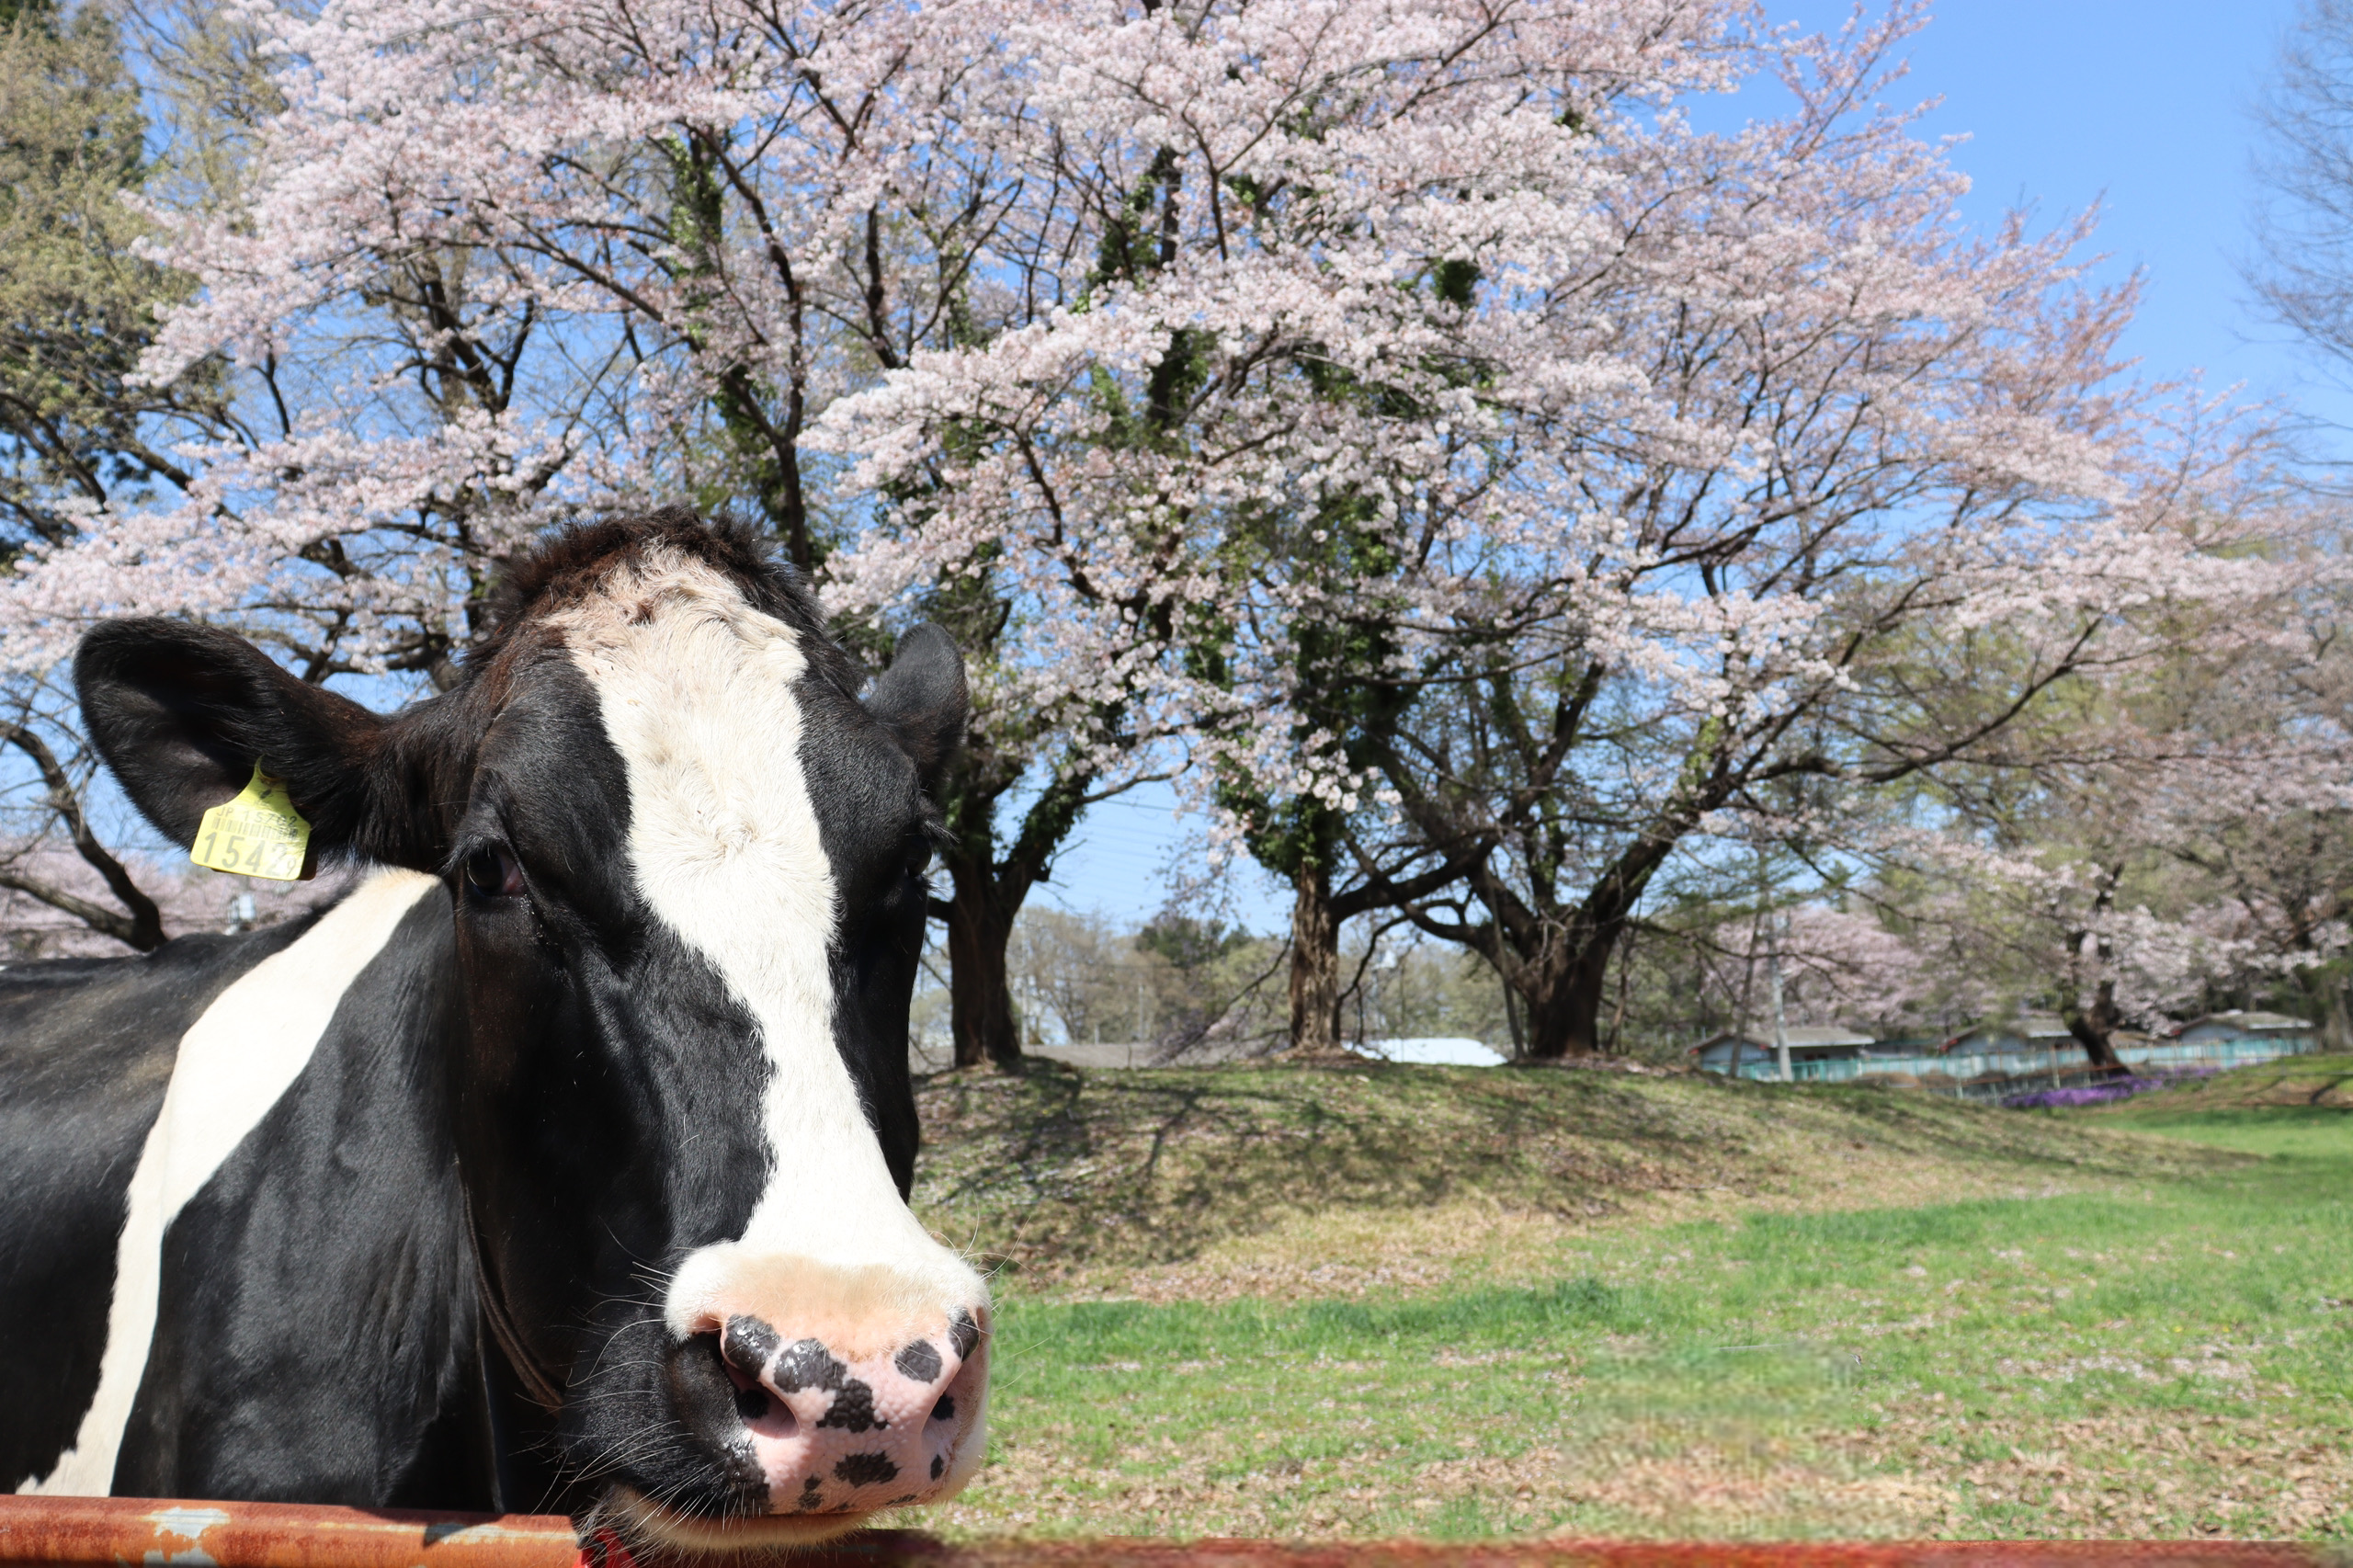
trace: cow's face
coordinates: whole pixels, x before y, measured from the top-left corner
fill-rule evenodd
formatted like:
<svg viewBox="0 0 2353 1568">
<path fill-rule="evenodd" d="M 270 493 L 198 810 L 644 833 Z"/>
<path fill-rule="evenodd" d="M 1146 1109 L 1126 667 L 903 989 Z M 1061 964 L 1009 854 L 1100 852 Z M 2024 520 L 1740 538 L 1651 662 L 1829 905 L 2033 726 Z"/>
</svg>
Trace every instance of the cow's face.
<svg viewBox="0 0 2353 1568">
<path fill-rule="evenodd" d="M 714 1549 L 822 1538 L 884 1506 L 936 1499 L 959 1488 L 981 1458 L 988 1301 L 979 1277 L 923 1231 L 904 1204 L 917 1136 L 905 1062 L 906 1014 L 924 929 L 931 812 L 925 792 L 963 723 L 961 661 L 936 631 L 913 633 L 864 703 L 806 601 L 736 539 L 675 516 L 574 534 L 516 570 L 496 633 L 457 690 L 385 722 L 291 681 L 240 642 L 194 629 L 134 622 L 94 633 L 81 665 L 93 729 L 135 801 L 180 837 L 264 756 L 330 845 L 442 873 L 449 885 L 458 962 L 449 1042 L 456 1141 L 488 1298 L 484 1315 L 526 1394 L 550 1404 L 559 1464 L 576 1493 L 672 1543 Z"/>
</svg>

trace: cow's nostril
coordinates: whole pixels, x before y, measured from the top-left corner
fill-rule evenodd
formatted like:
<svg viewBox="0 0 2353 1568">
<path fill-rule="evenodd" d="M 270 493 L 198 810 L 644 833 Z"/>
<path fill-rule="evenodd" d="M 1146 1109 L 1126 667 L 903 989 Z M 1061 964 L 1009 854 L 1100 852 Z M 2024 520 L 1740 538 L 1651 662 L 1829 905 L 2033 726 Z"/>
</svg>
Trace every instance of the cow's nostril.
<svg viewBox="0 0 2353 1568">
<path fill-rule="evenodd" d="M 750 1379 L 759 1378 L 782 1344 L 775 1330 L 757 1317 L 736 1315 L 728 1319 L 720 1336 L 721 1354 L 729 1366 Z"/>
<path fill-rule="evenodd" d="M 956 1407 L 952 1395 L 943 1395 L 935 1405 L 930 1418 L 937 1421 L 944 1421 L 953 1419 Z"/>
<path fill-rule="evenodd" d="M 732 1345 L 725 1335 L 707 1334 L 696 1336 L 732 1387 L 733 1402 L 740 1419 L 747 1426 L 765 1425 L 773 1435 L 789 1435 L 798 1426 L 798 1420 L 790 1407 L 760 1382 L 756 1372 L 748 1372 L 728 1353 L 742 1342 Z"/>
</svg>

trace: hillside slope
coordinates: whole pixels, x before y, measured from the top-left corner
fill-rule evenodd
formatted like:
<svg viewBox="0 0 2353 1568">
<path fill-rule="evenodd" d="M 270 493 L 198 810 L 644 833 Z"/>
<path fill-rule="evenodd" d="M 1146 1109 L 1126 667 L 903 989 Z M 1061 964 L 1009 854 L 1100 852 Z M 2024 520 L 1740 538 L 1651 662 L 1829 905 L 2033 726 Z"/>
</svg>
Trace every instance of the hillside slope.
<svg viewBox="0 0 2353 1568">
<path fill-rule="evenodd" d="M 2193 1114 L 2226 1108 L 2323 1107 L 2353 1110 L 2353 1055 L 2289 1057 L 2267 1063 L 2236 1069 L 2100 1108 L 2096 1117 L 2124 1120 L 2154 1114 Z"/>
<path fill-rule="evenodd" d="M 2219 1169 L 2240 1157 L 2061 1119 L 2027 1116 L 1886 1089 L 1738 1083 L 1703 1075 L 1354 1065 L 1086 1072 L 1039 1062 L 1024 1076 L 948 1073 L 918 1085 L 926 1136 L 915 1203 L 935 1231 L 1040 1289 L 1153 1299 L 1312 1296 L 1507 1276 L 1536 1233 L 1757 1211 L 1873 1208 L 1973 1199 L 2047 1196 Z"/>
<path fill-rule="evenodd" d="M 930 1135 L 917 1201 L 941 1233 L 1000 1258 L 989 1464 L 961 1500 L 915 1522 L 959 1536 L 1791 1538 L 2353 1537 L 2353 1113 L 2249 1106 L 2132 1126 L 2076 1112 L 2004 1112 L 1904 1092 L 1585 1072 L 1361 1067 L 944 1075 L 922 1086 Z"/>
</svg>

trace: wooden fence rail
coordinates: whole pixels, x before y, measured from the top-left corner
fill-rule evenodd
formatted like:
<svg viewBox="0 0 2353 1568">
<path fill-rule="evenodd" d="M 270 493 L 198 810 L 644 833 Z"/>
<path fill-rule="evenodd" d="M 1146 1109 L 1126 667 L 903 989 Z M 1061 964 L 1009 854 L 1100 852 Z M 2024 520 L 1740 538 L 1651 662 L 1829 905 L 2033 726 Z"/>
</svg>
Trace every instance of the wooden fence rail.
<svg viewBox="0 0 2353 1568">
<path fill-rule="evenodd" d="M 217 1564 L 221 1568 L 574 1568 L 581 1551 L 570 1521 L 561 1517 L 451 1515 L 289 1505 L 111 1498 L 0 1496 L 0 1564 Z"/>
<path fill-rule="evenodd" d="M 948 1543 L 915 1532 L 870 1532 L 827 1547 L 769 1559 L 794 1568 L 2353 1568 L 2353 1549 L 2289 1543 L 2075 1541 L 1716 1543 L 1601 1541 L 1291 1543 L 1224 1540 L 1176 1542 L 1135 1539 Z M 569 1521 L 560 1517 L 457 1515 L 246 1503 L 0 1496 L 0 1565 L 79 1568 L 106 1563 L 159 1568 L 612 1568 L 622 1553 L 584 1552 Z"/>
</svg>

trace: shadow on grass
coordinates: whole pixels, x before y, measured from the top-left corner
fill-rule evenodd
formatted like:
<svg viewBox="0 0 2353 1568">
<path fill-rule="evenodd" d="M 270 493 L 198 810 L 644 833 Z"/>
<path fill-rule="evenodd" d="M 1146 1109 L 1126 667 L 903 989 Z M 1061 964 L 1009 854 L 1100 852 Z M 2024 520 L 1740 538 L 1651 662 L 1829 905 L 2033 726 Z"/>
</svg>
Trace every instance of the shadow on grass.
<svg viewBox="0 0 2353 1568">
<path fill-rule="evenodd" d="M 1696 1076 L 1654 1078 L 1586 1072 L 1418 1067 L 1373 1064 L 1097 1072 L 1037 1062 L 1023 1075 L 943 1074 L 918 1087 L 926 1137 L 916 1200 L 937 1228 L 1002 1265 L 1180 1262 L 1225 1239 L 1261 1233 L 1290 1217 L 1348 1210 L 1402 1211 L 1469 1199 L 1505 1212 L 1582 1219 L 1612 1213 L 1630 1194 L 1687 1189 L 1738 1193 L 1787 1187 L 1817 1162 L 1890 1155 L 2043 1173 L 2168 1176 L 2228 1161 L 2228 1155 L 2084 1131 L 2082 1125 L 1880 1089 L 1743 1084 Z"/>
</svg>

